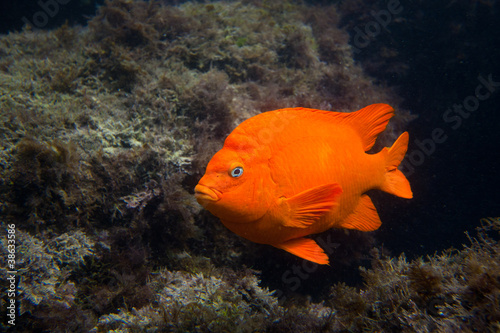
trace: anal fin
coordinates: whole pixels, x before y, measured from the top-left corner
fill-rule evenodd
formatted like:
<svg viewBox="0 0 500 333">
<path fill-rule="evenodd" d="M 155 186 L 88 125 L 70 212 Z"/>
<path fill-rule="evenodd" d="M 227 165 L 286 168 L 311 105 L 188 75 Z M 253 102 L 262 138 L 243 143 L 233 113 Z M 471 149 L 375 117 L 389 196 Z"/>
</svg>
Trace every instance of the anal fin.
<svg viewBox="0 0 500 333">
<path fill-rule="evenodd" d="M 307 238 L 296 238 L 274 246 L 280 248 L 301 258 L 314 262 L 318 264 L 325 265 L 329 264 L 329 260 L 328 257 L 323 250 L 314 240 Z"/>
<path fill-rule="evenodd" d="M 361 198 L 358 205 L 354 211 L 342 222 L 341 227 L 348 229 L 354 229 L 362 231 L 373 231 L 379 228 L 381 224 L 381 221 L 379 217 L 376 209 L 371 200 L 369 196 L 365 194 Z"/>
</svg>

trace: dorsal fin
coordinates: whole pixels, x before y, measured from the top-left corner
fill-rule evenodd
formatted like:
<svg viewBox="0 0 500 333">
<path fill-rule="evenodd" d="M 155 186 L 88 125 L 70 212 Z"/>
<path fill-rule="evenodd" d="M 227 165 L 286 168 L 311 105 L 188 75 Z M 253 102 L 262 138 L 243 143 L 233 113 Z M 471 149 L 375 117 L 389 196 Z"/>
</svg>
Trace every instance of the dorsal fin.
<svg viewBox="0 0 500 333">
<path fill-rule="evenodd" d="M 389 121 L 394 115 L 394 109 L 386 104 L 381 103 L 377 104 L 373 104 L 352 113 L 346 113 L 345 122 L 351 125 L 358 133 L 361 137 L 364 149 L 366 151 L 370 150 L 373 146 L 378 135 L 383 131 L 384 131 Z"/>
</svg>

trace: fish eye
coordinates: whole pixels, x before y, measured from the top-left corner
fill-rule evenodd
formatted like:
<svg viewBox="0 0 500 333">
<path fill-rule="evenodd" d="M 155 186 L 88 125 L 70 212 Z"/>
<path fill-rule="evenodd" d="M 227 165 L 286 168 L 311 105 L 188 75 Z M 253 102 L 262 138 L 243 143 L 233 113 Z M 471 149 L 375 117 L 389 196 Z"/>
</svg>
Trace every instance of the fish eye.
<svg viewBox="0 0 500 333">
<path fill-rule="evenodd" d="M 243 173 L 243 168 L 238 166 L 238 167 L 233 168 L 230 172 L 231 177 L 237 178 L 241 176 Z"/>
</svg>

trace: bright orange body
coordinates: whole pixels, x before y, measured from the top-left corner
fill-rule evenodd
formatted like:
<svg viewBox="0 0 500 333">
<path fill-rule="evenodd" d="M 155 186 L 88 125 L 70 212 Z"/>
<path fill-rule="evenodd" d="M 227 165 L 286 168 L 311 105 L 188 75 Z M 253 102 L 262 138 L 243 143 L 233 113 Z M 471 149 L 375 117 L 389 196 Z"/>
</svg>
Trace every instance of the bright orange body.
<svg viewBox="0 0 500 333">
<path fill-rule="evenodd" d="M 380 189 L 405 198 L 412 198 L 409 182 L 397 168 L 407 149 L 408 134 L 404 132 L 391 149 L 384 148 L 379 154 L 366 154 L 373 145 L 378 134 L 384 130 L 394 110 L 386 104 L 376 104 L 353 113 L 342 113 L 298 108 L 284 109 L 262 113 L 243 122 L 228 136 L 223 147 L 211 160 L 204 175 L 195 190 L 198 202 L 221 219 L 223 224 L 237 234 L 254 242 L 268 244 L 281 248 L 303 258 L 322 264 L 328 263 L 328 258 L 314 241 L 304 236 L 321 232 L 333 227 L 369 231 L 377 229 L 381 223 L 375 208 L 365 192 L 371 189 Z"/>
</svg>

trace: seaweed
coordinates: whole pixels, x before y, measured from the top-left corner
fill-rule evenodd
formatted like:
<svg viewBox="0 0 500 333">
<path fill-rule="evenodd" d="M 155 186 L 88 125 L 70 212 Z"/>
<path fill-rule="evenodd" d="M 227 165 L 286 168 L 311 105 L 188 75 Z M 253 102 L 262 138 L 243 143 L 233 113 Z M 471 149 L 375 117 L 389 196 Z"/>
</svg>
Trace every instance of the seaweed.
<svg viewBox="0 0 500 333">
<path fill-rule="evenodd" d="M 240 276 L 237 280 L 234 272 L 225 271 L 225 277 L 207 276 L 201 273 L 193 274 L 162 270 L 154 274 L 148 285 L 156 292 L 156 303 L 139 309 L 134 309 L 130 312 L 125 310 L 101 317 L 94 331 L 99 332 L 106 331 L 110 329 L 130 329 L 134 331 L 146 330 L 152 328 L 163 330 L 186 331 L 234 331 L 238 329 L 244 332 L 262 328 L 265 322 L 262 318 L 279 310 L 276 301 L 269 292 L 258 287 L 256 278 L 251 276 Z M 230 281 L 236 283 L 230 285 Z"/>
<path fill-rule="evenodd" d="M 95 242 L 92 238 L 80 231 L 66 233 L 53 237 L 48 236 L 36 238 L 20 230 L 16 230 L 17 251 L 16 264 L 20 267 L 19 272 L 20 278 L 17 287 L 18 291 L 17 296 L 19 308 L 19 314 L 22 322 L 23 330 L 36 330 L 51 327 L 55 328 L 62 327 L 73 330 L 89 329 L 95 319 L 91 313 L 80 308 L 76 305 L 77 285 L 68 279 L 70 272 L 75 269 L 86 259 L 94 256 Z M 7 240 L 2 239 L 1 246 L 3 251 L 7 252 Z M 4 279 L 8 275 L 7 269 L 1 268 L 0 273 Z M 2 257 L 2 267 L 7 267 L 4 263 Z"/>
<path fill-rule="evenodd" d="M 69 218 L 78 205 L 78 201 L 82 200 L 82 194 L 75 185 L 79 179 L 79 156 L 74 145 L 55 140 L 48 143 L 43 143 L 27 138 L 20 141 L 13 150 L 16 158 L 8 178 L 11 185 L 11 193 L 10 206 L 12 215 L 18 217 L 15 219 L 22 222 L 18 224 L 29 230 L 38 229 L 41 224 L 55 225 L 64 231 L 71 222 Z"/>
<path fill-rule="evenodd" d="M 228 85 L 228 79 L 226 73 L 216 70 L 212 70 L 199 76 L 198 80 L 193 83 L 192 86 L 187 86 L 179 95 L 179 105 L 181 115 L 186 116 L 190 119 L 194 119 L 199 122 L 206 121 L 211 124 L 211 132 L 215 138 L 220 138 L 225 136 L 232 128 L 232 117 L 230 113 L 230 101 L 233 97 Z"/>
<path fill-rule="evenodd" d="M 500 277 L 499 256 L 499 245 L 493 232 L 500 230 L 500 218 L 487 218 L 481 220 L 481 226 L 477 228 L 478 235 L 476 239 L 470 238 L 471 244 L 460 251 L 452 249 L 425 259 L 420 258 L 408 263 L 403 255 L 396 259 L 381 256 L 378 251 L 373 252 L 374 257 L 371 269 L 361 269 L 366 285 L 358 291 L 337 284 L 332 290 L 330 304 L 334 309 L 338 309 L 340 316 L 339 320 L 352 331 L 360 331 L 364 330 L 375 331 L 383 330 L 413 332 L 430 331 L 446 332 L 453 331 L 471 331 L 494 332 L 498 326 L 499 318 L 498 296 L 500 291 L 498 282 Z"/>
</svg>

